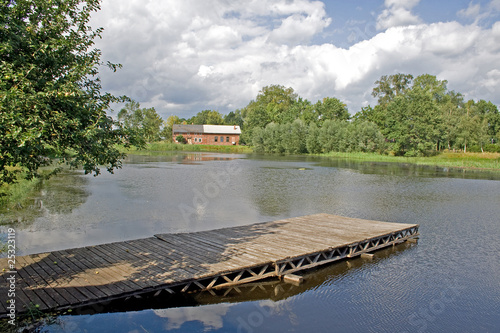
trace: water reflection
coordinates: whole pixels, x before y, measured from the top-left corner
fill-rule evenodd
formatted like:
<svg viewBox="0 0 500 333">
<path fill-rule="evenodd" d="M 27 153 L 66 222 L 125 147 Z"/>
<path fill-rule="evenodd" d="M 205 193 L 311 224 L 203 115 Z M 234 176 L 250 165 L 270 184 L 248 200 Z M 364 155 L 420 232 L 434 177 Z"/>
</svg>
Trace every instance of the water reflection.
<svg viewBox="0 0 500 333">
<path fill-rule="evenodd" d="M 338 158 L 322 158 L 316 161 L 316 165 L 327 167 L 345 168 L 355 170 L 363 174 L 379 174 L 416 177 L 445 177 L 450 178 L 477 179 L 500 180 L 500 172 L 496 171 L 465 169 L 460 168 L 420 165 L 409 163 L 385 162 L 375 162 L 361 161 Z"/>
<path fill-rule="evenodd" d="M 25 227 L 34 222 L 36 218 L 50 214 L 65 215 L 69 214 L 75 209 L 84 203 L 90 194 L 86 187 L 89 181 L 88 177 L 84 177 L 82 173 L 77 171 L 65 170 L 56 176 L 48 180 L 44 180 L 31 196 L 26 202 L 25 207 L 19 206 L 12 209 L 5 209 L 0 212 L 0 224 L 11 224 L 16 223 L 17 228 L 20 226 Z"/>
<path fill-rule="evenodd" d="M 165 318 L 166 322 L 164 326 L 165 330 L 168 331 L 181 328 L 181 326 L 187 322 L 198 321 L 203 325 L 205 330 L 210 330 L 221 329 L 223 326 L 223 318 L 227 313 L 230 307 L 229 303 L 221 306 L 192 307 L 153 310 L 154 314 L 161 318 Z"/>
<path fill-rule="evenodd" d="M 175 163 L 179 164 L 196 165 L 200 165 L 199 161 L 200 162 L 215 161 L 230 161 L 242 157 L 242 155 L 230 154 L 197 153 L 189 152 L 182 153 L 174 152 L 167 152 L 163 153 L 159 153 L 148 155 L 128 155 L 124 161 L 125 163 L 130 164 L 139 164 L 159 162 Z"/>
</svg>

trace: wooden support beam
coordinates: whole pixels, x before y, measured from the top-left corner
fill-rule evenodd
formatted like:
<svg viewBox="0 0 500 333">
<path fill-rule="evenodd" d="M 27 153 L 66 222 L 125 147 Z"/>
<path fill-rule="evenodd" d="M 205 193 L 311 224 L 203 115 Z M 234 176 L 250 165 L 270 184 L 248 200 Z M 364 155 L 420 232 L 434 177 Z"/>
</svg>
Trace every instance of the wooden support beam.
<svg viewBox="0 0 500 333">
<path fill-rule="evenodd" d="M 301 284 L 303 282 L 304 278 L 301 276 L 296 275 L 292 274 L 287 274 L 283 276 L 283 281 L 297 286 Z"/>
<path fill-rule="evenodd" d="M 361 253 L 361 258 L 364 259 L 372 260 L 374 256 L 374 254 L 367 253 L 363 253 L 362 255 Z"/>
</svg>

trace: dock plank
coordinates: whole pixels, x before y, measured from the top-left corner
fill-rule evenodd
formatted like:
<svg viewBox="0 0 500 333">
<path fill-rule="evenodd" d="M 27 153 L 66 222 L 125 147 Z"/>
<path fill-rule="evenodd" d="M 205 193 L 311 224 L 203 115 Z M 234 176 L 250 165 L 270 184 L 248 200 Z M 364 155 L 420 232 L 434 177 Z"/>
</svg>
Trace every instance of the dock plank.
<svg viewBox="0 0 500 333">
<path fill-rule="evenodd" d="M 181 280 L 189 279 L 192 275 L 197 273 L 196 265 L 192 262 L 188 261 L 186 256 L 178 252 L 172 253 L 167 257 L 161 255 L 155 252 L 144 252 L 143 247 L 137 242 L 125 242 L 131 248 L 141 251 L 142 255 L 149 258 L 151 264 L 147 267 L 155 269 L 159 272 L 153 277 L 165 283 L 172 282 L 176 280 Z M 167 258 L 171 262 L 166 263 Z"/>
<path fill-rule="evenodd" d="M 197 239 L 188 237 L 187 235 L 183 235 L 184 237 L 177 236 L 177 240 L 173 237 L 168 237 L 162 238 L 163 243 L 169 243 L 173 246 L 177 246 L 182 247 L 185 252 L 189 257 L 198 261 L 200 265 L 210 264 L 212 265 L 220 262 L 224 262 L 226 266 L 230 269 L 239 267 L 239 266 L 228 261 L 231 257 L 222 253 L 220 250 L 210 246 L 205 245 L 198 241 Z"/>
<path fill-rule="evenodd" d="M 74 283 L 82 288 L 77 289 L 84 294 L 89 298 L 103 298 L 107 297 L 107 294 L 99 288 L 91 283 L 85 276 L 78 276 L 87 269 L 80 266 L 82 265 L 77 265 L 77 260 L 74 260 L 62 251 L 56 251 L 50 253 L 55 262 L 65 267 L 65 271 L 69 273 L 71 280 L 68 284 L 71 285 Z"/>
<path fill-rule="evenodd" d="M 27 261 L 27 257 L 20 257 L 16 259 L 22 264 L 25 263 L 24 267 L 25 271 L 29 274 L 33 281 L 37 284 L 37 288 L 43 288 L 58 305 L 62 305 L 77 301 L 77 299 L 75 299 L 70 295 L 68 291 L 63 289 L 61 293 L 55 290 L 54 287 L 56 285 L 49 283 L 54 280 L 47 272 L 37 265 L 32 262 L 31 263 Z"/>
<path fill-rule="evenodd" d="M 67 273 L 58 265 L 51 262 L 49 256 L 39 261 L 35 261 L 29 256 L 25 256 L 24 258 L 29 265 L 38 266 L 45 271 L 47 275 L 42 276 L 45 280 L 51 287 L 55 289 L 62 285 L 64 287 L 58 289 L 65 299 L 72 304 L 78 302 L 82 297 L 82 293 L 75 288 L 67 285 L 65 282 L 68 281 L 67 277 Z M 60 281 L 62 277 L 63 281 Z"/>
</svg>

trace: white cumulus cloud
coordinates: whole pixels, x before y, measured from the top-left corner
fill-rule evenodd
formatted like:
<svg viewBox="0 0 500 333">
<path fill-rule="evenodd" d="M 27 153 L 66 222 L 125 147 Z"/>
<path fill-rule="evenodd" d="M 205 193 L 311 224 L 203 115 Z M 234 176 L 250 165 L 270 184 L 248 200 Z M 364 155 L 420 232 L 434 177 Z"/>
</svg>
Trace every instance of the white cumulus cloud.
<svg viewBox="0 0 500 333">
<path fill-rule="evenodd" d="M 215 109 L 225 113 L 246 106 L 265 85 L 278 84 L 294 88 L 299 95 L 313 102 L 328 96 L 339 98 L 348 104 L 351 114 L 359 111 L 361 107 L 374 102 L 371 92 L 375 81 L 381 76 L 401 72 L 416 75 L 428 73 L 449 81 L 449 88 L 464 93 L 470 98 L 481 98 L 500 103 L 496 87 L 500 82 L 500 22 L 493 23 L 489 29 L 473 23 L 468 25 L 454 22 L 423 23 L 410 12 L 418 4 L 418 0 L 397 1 L 387 0 L 377 22 L 384 29 L 346 49 L 330 43 L 313 44 L 313 38 L 324 31 L 332 21 L 326 14 L 324 3 L 319 1 L 297 0 L 233 1 L 223 0 L 108 0 L 103 3 L 103 9 L 94 15 L 92 23 L 105 28 L 102 40 L 97 41 L 103 53 L 103 59 L 123 64 L 124 68 L 116 73 L 103 70 L 101 74 L 104 89 L 116 95 L 125 94 L 141 103 L 145 107 L 154 107 L 164 119 L 173 113 L 181 117 L 189 117 L 204 109 Z"/>
<path fill-rule="evenodd" d="M 377 19 L 377 29 L 384 30 L 392 27 L 412 25 L 413 24 L 417 24 L 421 22 L 419 17 L 411 13 L 411 9 L 417 5 L 421 0 L 386 0 L 385 3 L 386 9 L 384 9 Z"/>
</svg>

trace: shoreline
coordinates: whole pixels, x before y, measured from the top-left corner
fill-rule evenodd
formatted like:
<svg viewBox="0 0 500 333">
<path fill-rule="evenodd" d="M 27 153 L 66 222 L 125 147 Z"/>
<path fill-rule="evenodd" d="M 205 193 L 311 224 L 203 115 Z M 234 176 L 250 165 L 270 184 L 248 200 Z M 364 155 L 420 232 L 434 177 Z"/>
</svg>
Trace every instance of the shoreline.
<svg viewBox="0 0 500 333">
<path fill-rule="evenodd" d="M 410 157 L 386 155 L 375 153 L 357 153 L 335 152 L 316 154 L 302 154 L 296 156 L 315 156 L 329 158 L 335 158 L 350 159 L 371 162 L 378 162 L 399 163 L 421 165 L 467 169 L 481 171 L 500 171 L 500 153 L 479 153 L 471 152 L 469 153 L 444 151 L 434 156 L 422 157 Z M 141 155 L 150 155 L 151 153 L 174 152 L 182 151 L 189 152 L 207 152 L 228 153 L 251 154 L 255 153 L 251 146 L 227 146 L 193 145 L 186 145 L 164 142 L 159 142 L 146 145 L 145 149 L 140 150 L 136 149 L 124 149 L 123 151 L 128 154 Z M 268 153 L 269 156 L 274 155 Z"/>
</svg>

